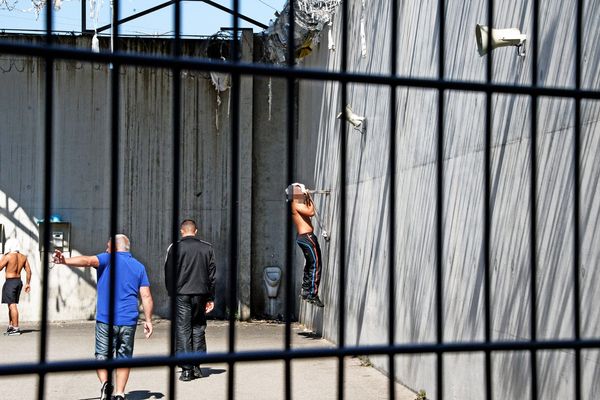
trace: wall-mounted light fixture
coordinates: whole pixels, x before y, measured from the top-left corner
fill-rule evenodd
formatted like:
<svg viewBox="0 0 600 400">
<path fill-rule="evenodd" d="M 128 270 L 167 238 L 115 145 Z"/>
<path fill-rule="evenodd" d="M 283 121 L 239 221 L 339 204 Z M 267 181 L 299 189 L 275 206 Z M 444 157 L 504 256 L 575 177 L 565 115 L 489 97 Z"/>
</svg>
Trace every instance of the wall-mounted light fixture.
<svg viewBox="0 0 600 400">
<path fill-rule="evenodd" d="M 478 52 L 481 57 L 497 47 L 516 46 L 517 55 L 521 57 L 525 56 L 525 44 L 527 36 L 521 33 L 519 29 L 514 28 L 504 29 L 491 29 L 491 49 L 488 49 L 488 43 L 489 27 L 484 25 L 477 24 L 475 31 Z"/>
</svg>

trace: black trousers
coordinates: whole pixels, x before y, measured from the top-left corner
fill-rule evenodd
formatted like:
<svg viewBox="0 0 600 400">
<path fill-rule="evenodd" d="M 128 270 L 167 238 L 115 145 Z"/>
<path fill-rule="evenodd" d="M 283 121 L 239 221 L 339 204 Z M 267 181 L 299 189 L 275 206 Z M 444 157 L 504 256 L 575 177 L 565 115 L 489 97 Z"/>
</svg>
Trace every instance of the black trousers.
<svg viewBox="0 0 600 400">
<path fill-rule="evenodd" d="M 298 235 L 296 241 L 304 254 L 305 260 L 304 270 L 302 284 L 302 295 L 310 297 L 314 297 L 318 295 L 318 293 L 322 269 L 321 250 L 316 236 L 312 233 L 305 233 L 307 234 Z"/>
<path fill-rule="evenodd" d="M 207 299 L 206 295 L 176 295 L 176 353 L 183 353 L 206 352 L 206 343 L 205 332 L 207 324 L 205 310 Z M 193 369 L 194 365 L 188 364 L 179 366 L 184 370 Z"/>
</svg>

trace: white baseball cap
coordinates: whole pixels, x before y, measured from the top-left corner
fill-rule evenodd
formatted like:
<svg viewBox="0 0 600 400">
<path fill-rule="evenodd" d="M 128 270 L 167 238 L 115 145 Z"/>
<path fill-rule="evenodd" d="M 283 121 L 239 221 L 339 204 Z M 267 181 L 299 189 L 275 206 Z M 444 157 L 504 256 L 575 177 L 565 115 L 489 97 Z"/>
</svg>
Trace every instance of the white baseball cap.
<svg viewBox="0 0 600 400">
<path fill-rule="evenodd" d="M 297 183 L 292 183 L 292 186 L 296 186 L 300 188 L 302 192 L 303 193 L 307 193 L 307 191 L 305 185 L 301 183 L 295 182 Z"/>
<path fill-rule="evenodd" d="M 4 250 L 5 254 L 12 252 L 20 252 L 20 245 L 19 241 L 15 238 L 9 238 L 5 243 Z"/>
</svg>

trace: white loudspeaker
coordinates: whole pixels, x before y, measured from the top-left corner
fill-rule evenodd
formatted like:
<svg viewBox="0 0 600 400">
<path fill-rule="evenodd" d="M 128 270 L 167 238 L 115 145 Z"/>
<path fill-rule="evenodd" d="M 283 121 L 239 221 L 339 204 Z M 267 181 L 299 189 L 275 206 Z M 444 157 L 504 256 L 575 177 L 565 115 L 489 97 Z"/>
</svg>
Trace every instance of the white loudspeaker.
<svg viewBox="0 0 600 400">
<path fill-rule="evenodd" d="M 525 34 L 521 34 L 520 30 L 515 28 L 505 29 L 491 29 L 491 49 L 488 49 L 488 43 L 489 27 L 484 25 L 477 24 L 475 31 L 478 52 L 480 56 L 487 54 L 487 52 L 498 47 L 511 46 L 516 46 L 518 56 L 525 56 L 525 51 L 524 47 L 527 36 Z"/>
<path fill-rule="evenodd" d="M 338 119 L 344 119 L 354 126 L 356 128 L 360 128 L 366 118 L 358 115 L 353 112 L 350 106 L 351 105 L 346 105 L 345 110 L 345 112 L 340 112 L 337 116 Z"/>
</svg>

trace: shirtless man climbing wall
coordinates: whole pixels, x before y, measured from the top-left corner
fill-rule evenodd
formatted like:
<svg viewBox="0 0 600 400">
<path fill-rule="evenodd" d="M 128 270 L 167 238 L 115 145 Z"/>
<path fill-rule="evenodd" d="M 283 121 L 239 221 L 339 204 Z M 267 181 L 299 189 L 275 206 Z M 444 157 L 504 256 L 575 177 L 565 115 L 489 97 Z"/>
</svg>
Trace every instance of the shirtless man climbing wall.
<svg viewBox="0 0 600 400">
<path fill-rule="evenodd" d="M 321 250 L 310 219 L 315 215 L 314 205 L 309 193 L 305 188 L 303 184 L 298 183 L 294 183 L 288 187 L 287 191 L 292 197 L 290 204 L 292 219 L 296 227 L 298 235 L 296 241 L 303 253 L 305 258 L 305 262 L 303 274 L 301 298 L 319 307 L 323 307 L 324 305 L 318 295 L 322 267 Z"/>
<path fill-rule="evenodd" d="M 8 304 L 9 316 L 9 325 L 5 335 L 20 335 L 18 310 L 17 306 L 23 285 L 21 278 L 21 272 L 25 268 L 26 276 L 26 283 L 24 289 L 26 293 L 30 292 L 31 271 L 29 263 L 26 256 L 20 253 L 19 249 L 19 245 L 16 239 L 9 239 L 6 244 L 4 256 L 0 260 L 0 271 L 5 268 L 6 281 L 2 290 L 2 303 Z"/>
</svg>

